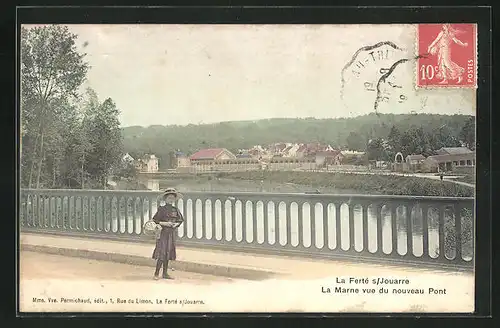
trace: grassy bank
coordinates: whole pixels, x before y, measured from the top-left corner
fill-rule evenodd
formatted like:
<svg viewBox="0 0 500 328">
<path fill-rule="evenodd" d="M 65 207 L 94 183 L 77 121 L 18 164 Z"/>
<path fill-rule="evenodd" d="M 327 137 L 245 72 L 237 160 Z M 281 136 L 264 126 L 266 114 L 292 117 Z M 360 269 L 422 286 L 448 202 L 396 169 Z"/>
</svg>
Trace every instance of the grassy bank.
<svg viewBox="0 0 500 328">
<path fill-rule="evenodd" d="M 256 181 L 269 181 L 281 183 L 292 183 L 298 185 L 313 187 L 323 187 L 352 190 L 357 190 L 361 193 L 368 193 L 372 192 L 377 194 L 396 195 L 437 196 L 468 197 L 474 197 L 474 189 L 446 181 L 441 181 L 415 177 L 380 175 L 369 175 L 350 173 L 303 172 L 282 172 L 278 171 L 266 172 L 256 172 L 249 171 L 244 172 L 219 173 L 218 176 L 222 178 Z"/>
<path fill-rule="evenodd" d="M 477 183 L 476 182 L 476 180 L 475 175 L 466 175 L 464 176 L 453 180 L 458 181 L 473 184 Z"/>
</svg>

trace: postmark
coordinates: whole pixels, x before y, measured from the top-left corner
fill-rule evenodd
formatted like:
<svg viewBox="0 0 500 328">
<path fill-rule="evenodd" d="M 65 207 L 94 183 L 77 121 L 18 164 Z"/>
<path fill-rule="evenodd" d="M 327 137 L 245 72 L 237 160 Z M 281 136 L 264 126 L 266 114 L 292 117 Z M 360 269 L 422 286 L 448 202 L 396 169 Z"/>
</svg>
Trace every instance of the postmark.
<svg viewBox="0 0 500 328">
<path fill-rule="evenodd" d="M 341 90 L 340 94 L 344 105 L 353 111 L 361 107 L 368 106 L 372 107 L 377 98 L 384 99 L 385 102 L 390 98 L 385 93 L 381 93 L 378 87 L 380 78 L 388 73 L 394 63 L 399 61 L 408 57 L 408 51 L 391 41 L 381 41 L 371 45 L 363 46 L 357 50 L 343 68 L 341 74 Z"/>
<path fill-rule="evenodd" d="M 418 54 L 421 55 L 417 61 L 417 66 L 415 71 L 417 88 L 440 87 L 462 87 L 473 88 L 477 87 L 476 24 L 450 24 L 419 24 L 417 34 Z"/>
</svg>

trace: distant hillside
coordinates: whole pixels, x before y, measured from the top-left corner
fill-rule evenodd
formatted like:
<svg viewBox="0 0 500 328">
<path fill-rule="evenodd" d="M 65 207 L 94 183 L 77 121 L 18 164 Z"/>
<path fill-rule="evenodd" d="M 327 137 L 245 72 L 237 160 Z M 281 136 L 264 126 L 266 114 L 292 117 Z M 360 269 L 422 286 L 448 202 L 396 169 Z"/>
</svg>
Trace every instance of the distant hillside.
<svg viewBox="0 0 500 328">
<path fill-rule="evenodd" d="M 394 125 L 401 131 L 421 127 L 428 133 L 446 133 L 457 138 L 462 127 L 471 116 L 461 115 L 408 114 L 404 115 L 382 114 L 371 114 L 352 118 L 330 119 L 321 119 L 309 118 L 303 119 L 281 118 L 252 121 L 225 122 L 213 124 L 178 126 L 162 126 L 158 125 L 146 127 L 135 126 L 122 129 L 125 151 L 137 156 L 147 152 L 156 154 L 160 159 L 160 169 L 168 168 L 172 151 L 179 149 L 185 153 L 190 154 L 201 148 L 224 147 L 234 151 L 239 148 L 247 148 L 258 144 L 265 145 L 277 142 L 294 142 L 301 143 L 318 142 L 330 144 L 335 147 L 347 147 L 347 137 L 353 132 L 366 140 L 376 138 L 386 138 Z"/>
</svg>

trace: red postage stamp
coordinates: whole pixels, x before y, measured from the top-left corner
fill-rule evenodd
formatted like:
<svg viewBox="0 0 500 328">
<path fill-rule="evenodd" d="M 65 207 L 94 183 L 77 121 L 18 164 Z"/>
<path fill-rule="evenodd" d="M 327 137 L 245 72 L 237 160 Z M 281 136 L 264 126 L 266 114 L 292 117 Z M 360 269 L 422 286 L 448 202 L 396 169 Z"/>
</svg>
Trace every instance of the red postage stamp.
<svg viewBox="0 0 500 328">
<path fill-rule="evenodd" d="M 417 87 L 477 87 L 476 25 L 474 24 L 420 24 L 418 27 L 418 34 L 417 38 L 419 59 L 417 61 Z"/>
</svg>

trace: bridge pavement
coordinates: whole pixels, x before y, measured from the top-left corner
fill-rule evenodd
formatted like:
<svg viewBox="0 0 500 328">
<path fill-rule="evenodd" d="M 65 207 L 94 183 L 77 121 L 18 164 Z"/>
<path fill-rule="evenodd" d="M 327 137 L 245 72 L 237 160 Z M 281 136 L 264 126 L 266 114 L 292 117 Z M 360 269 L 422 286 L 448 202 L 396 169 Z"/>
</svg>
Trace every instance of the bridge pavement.
<svg viewBox="0 0 500 328">
<path fill-rule="evenodd" d="M 177 270 L 172 275 L 179 279 L 163 281 L 152 281 L 150 265 L 146 262 L 133 265 L 108 262 L 106 269 L 97 269 L 96 261 L 75 265 L 65 265 L 63 260 L 60 265 L 53 261 L 51 266 L 42 260 L 44 253 L 63 254 L 91 259 L 96 254 L 117 254 L 135 259 L 149 259 L 153 245 L 21 233 L 21 249 L 38 252 L 40 259 L 38 266 L 45 266 L 44 273 L 21 278 L 21 311 L 112 311 L 163 312 L 176 311 L 199 312 L 268 312 L 272 311 L 335 312 L 472 312 L 474 300 L 474 277 L 472 273 L 430 270 L 338 261 L 310 260 L 272 256 L 182 248 L 178 250 L 178 260 L 174 264 L 185 263 L 177 268 L 213 275 L 198 275 Z M 339 284 L 342 278 L 371 278 L 408 279 L 408 285 L 383 285 L 389 290 L 389 294 L 379 294 L 380 285 L 366 284 Z M 48 303 L 47 298 L 89 298 L 92 303 Z M 423 289 L 425 294 L 399 294 L 392 289 Z M 358 292 L 340 293 L 332 291 L 338 287 L 358 288 Z M 376 289 L 376 294 L 362 294 L 362 288 Z M 28 260 L 37 257 L 23 251 L 21 255 L 21 265 L 26 254 Z M 45 303 L 33 302 L 33 298 L 45 299 Z M 141 303 L 140 299 L 150 299 L 152 304 Z M 98 298 L 109 303 L 94 303 Z M 127 271 L 131 274 L 111 274 Z M 430 292 L 429 287 L 442 292 Z M 119 304 L 117 298 L 128 301 Z M 233 276 L 231 280 L 222 276 Z"/>
</svg>

